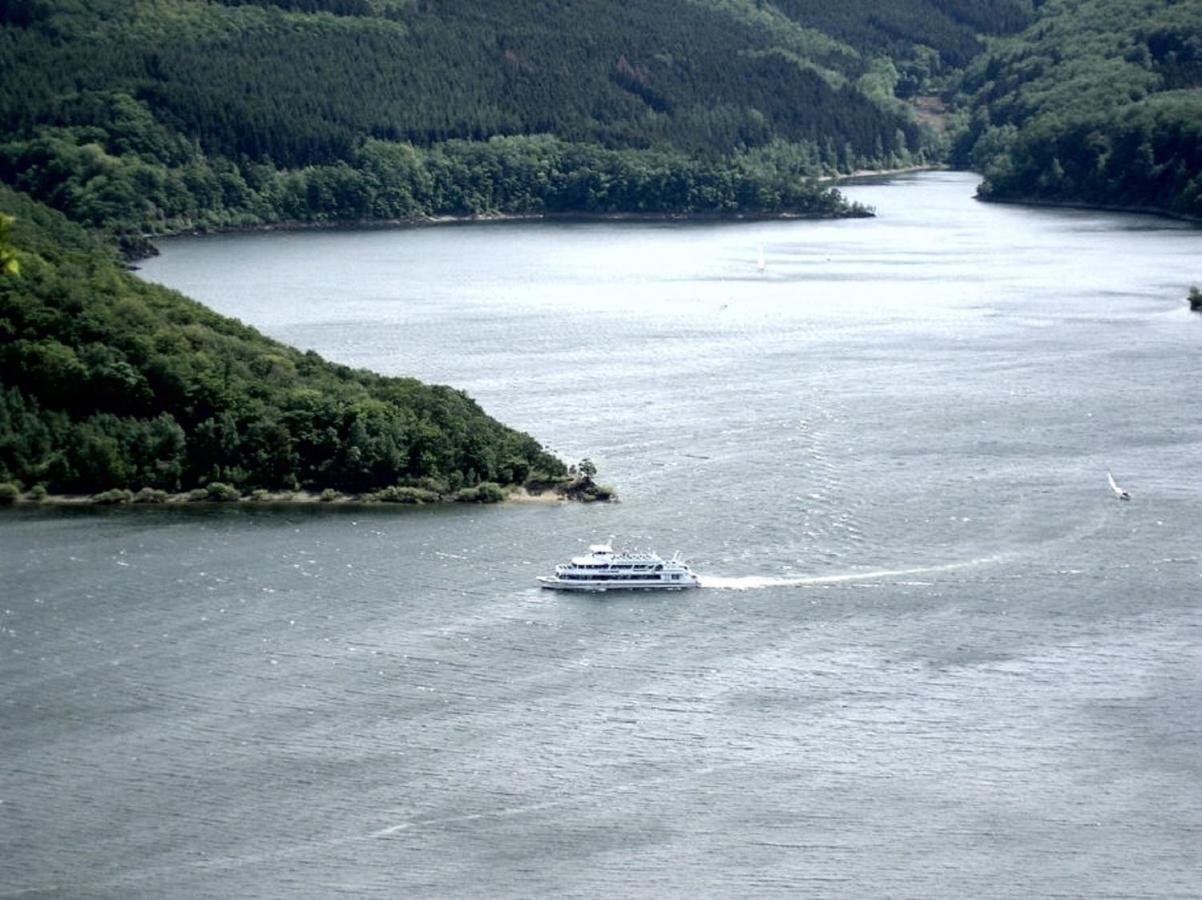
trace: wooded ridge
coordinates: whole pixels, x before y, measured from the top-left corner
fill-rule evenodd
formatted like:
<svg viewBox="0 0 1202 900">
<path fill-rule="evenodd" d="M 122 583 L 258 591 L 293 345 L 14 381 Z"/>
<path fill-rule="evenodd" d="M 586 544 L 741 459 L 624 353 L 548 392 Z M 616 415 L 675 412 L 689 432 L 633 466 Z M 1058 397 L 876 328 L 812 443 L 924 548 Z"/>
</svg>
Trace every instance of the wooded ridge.
<svg viewBox="0 0 1202 900">
<path fill-rule="evenodd" d="M 788 211 L 826 215 L 839 210 L 837 197 L 798 185 L 802 177 L 923 163 L 943 153 L 939 136 L 918 124 L 903 99 L 934 85 L 982 49 L 980 34 L 1011 31 L 1025 22 L 1025 0 L 909 0 L 905 4 L 788 2 L 681 0 L 626 4 L 606 0 L 438 2 L 434 0 L 267 0 L 223 3 L 174 0 L 31 0 L 5 6 L 1 39 L 0 178 L 84 223 L 116 233 L 152 233 L 289 220 L 312 221 L 507 211 Z"/>
<path fill-rule="evenodd" d="M 555 481 L 566 469 L 531 437 L 498 424 L 461 391 L 347 368 L 275 342 L 172 291 L 140 281 L 124 268 L 113 249 L 100 246 L 78 226 L 6 188 L 0 188 L 0 208 L 15 212 L 10 249 L 20 272 L 0 276 L 0 482 L 19 481 L 25 488 L 41 485 L 51 493 L 90 493 L 112 489 L 179 491 L 220 483 L 242 493 L 263 489 L 362 492 L 400 485 L 445 494 L 491 482 L 500 485 Z"/>
<path fill-rule="evenodd" d="M 497 214 L 772 214 L 842 216 L 867 214 L 816 179 L 838 173 L 949 161 L 983 171 L 982 197 L 1154 209 L 1202 219 L 1202 5 L 1168 0 L 845 0 L 662 0 L 621 4 L 606 0 L 16 0 L 0 6 L 0 179 L 0 210 L 16 219 L 0 238 L 0 479 L 60 492 L 293 489 L 493 494 L 485 485 L 562 479 L 565 468 L 533 440 L 490 419 L 462 392 L 348 369 L 287 347 L 125 272 L 118 255 L 144 249 L 147 236 L 191 230 Z M 949 112 L 943 129 L 938 115 L 915 116 L 914 101 Z"/>
<path fill-rule="evenodd" d="M 955 144 L 953 160 L 985 173 L 981 193 L 985 198 L 1061 202 L 1159 210 L 1202 220 L 1202 4 L 1155 0 L 1052 0 L 1041 7 L 1038 21 L 1020 35 L 1001 40 L 969 67 L 964 82 L 972 112 L 969 126 Z"/>
</svg>

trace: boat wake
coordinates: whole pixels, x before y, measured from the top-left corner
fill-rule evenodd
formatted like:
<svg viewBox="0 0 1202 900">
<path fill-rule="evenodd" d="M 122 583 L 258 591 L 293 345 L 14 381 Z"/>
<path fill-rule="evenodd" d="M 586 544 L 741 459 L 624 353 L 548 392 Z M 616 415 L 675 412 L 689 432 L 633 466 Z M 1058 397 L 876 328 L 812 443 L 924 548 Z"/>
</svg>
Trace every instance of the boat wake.
<svg viewBox="0 0 1202 900">
<path fill-rule="evenodd" d="M 699 575 L 700 587 L 723 590 L 752 590 L 776 587 L 797 587 L 892 579 L 946 572 L 994 563 L 1001 560 L 1002 556 L 992 556 L 965 561 L 938 565 L 890 569 L 880 569 L 827 575 L 774 577 L 770 576 L 746 576 L 736 577 Z"/>
</svg>

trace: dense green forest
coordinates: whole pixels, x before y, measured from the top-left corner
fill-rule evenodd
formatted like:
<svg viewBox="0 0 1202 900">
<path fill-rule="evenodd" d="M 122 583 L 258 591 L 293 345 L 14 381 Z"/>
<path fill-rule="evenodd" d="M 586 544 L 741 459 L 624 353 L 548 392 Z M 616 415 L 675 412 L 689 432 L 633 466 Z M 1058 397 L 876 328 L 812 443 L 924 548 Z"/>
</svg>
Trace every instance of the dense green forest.
<svg viewBox="0 0 1202 900">
<path fill-rule="evenodd" d="M 133 233 L 270 222 L 508 211 L 832 212 L 835 198 L 798 186 L 799 177 L 927 161 L 942 152 L 937 135 L 919 126 L 901 97 L 926 89 L 982 49 L 980 34 L 1009 32 L 1025 23 L 1027 0 L 914 0 L 886 7 L 863 0 L 831 6 L 806 0 L 663 0 L 623 3 L 606 0 L 473 0 L 260 0 L 256 2 L 173 0 L 17 0 L 0 13 L 0 178 L 89 225 Z"/>
<path fill-rule="evenodd" d="M 223 485 L 214 496 L 234 496 L 257 488 L 362 491 L 391 487 L 393 500 L 529 480 L 551 480 L 564 474 L 564 464 L 542 450 L 535 440 L 489 418 L 461 391 L 349 369 L 279 344 L 176 293 L 141 281 L 125 270 L 114 250 L 100 245 L 64 216 L 0 187 L 0 208 L 13 215 L 8 252 L 20 271 L 0 274 L 0 480 L 62 493 L 126 489 L 170 492 Z"/>
<path fill-rule="evenodd" d="M 562 478 L 563 466 L 525 436 L 494 422 L 461 392 L 347 369 L 288 348 L 124 272 L 119 258 L 145 249 L 147 236 L 196 229 L 502 213 L 779 214 L 837 216 L 866 214 L 815 177 L 948 160 L 985 173 L 981 196 L 1151 208 L 1202 217 L 1202 3 L 1165 0 L 663 0 L 13 0 L 0 5 L 0 176 L 0 193 L 0 243 L 0 479 L 60 492 L 294 489 L 391 492 L 394 500 L 466 491 L 466 497 L 494 496 L 493 484 Z M 920 123 L 911 102 L 939 96 L 953 109 L 951 136 Z"/>
<path fill-rule="evenodd" d="M 1167 0 L 1050 0 L 1041 8 L 1038 21 L 1020 35 L 1002 40 L 969 67 L 965 81 L 973 109 L 970 127 L 956 144 L 955 161 L 984 172 L 983 196 L 998 199 L 1053 201 L 1150 208 L 1202 218 L 1202 3 Z"/>
<path fill-rule="evenodd" d="M 801 177 L 814 159 L 793 145 L 773 145 L 734 160 L 699 160 L 674 151 L 612 150 L 595 145 L 566 143 L 548 135 L 495 137 L 487 141 L 447 141 L 428 149 L 386 141 L 368 140 L 346 160 L 285 171 L 266 164 L 233 165 L 221 158 L 210 159 L 151 119 L 145 111 L 123 95 L 93 94 L 79 100 L 99 120 L 120 125 L 75 126 L 0 146 L 0 178 L 90 227 L 110 232 L 133 246 L 141 235 L 280 222 L 319 222 L 406 219 L 428 216 L 497 213 L 795 213 L 816 216 L 861 215 L 867 211 L 846 203 L 837 191 Z"/>
<path fill-rule="evenodd" d="M 832 212 L 832 198 L 796 186 L 803 177 L 948 159 L 941 136 L 919 124 L 906 100 L 944 91 L 962 74 L 960 104 L 969 111 L 949 159 L 985 172 L 984 196 L 1143 206 L 1198 215 L 1202 6 L 1178 0 L 845 0 L 664 0 L 616 4 L 609 0 L 474 0 L 16 0 L 0 8 L 0 178 L 90 225 L 131 234 L 264 223 L 519 211 Z"/>
</svg>

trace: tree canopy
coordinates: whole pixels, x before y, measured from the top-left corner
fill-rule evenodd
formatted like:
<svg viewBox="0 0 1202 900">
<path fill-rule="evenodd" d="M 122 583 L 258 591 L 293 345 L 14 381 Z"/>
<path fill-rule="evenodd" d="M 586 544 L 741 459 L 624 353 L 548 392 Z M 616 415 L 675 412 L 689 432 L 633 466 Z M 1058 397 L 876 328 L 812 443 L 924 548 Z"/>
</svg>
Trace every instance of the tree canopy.
<svg viewBox="0 0 1202 900">
<path fill-rule="evenodd" d="M 927 161 L 939 146 L 900 99 L 967 60 L 981 48 L 980 34 L 1009 32 L 1025 21 L 1026 0 L 915 0 L 884 6 L 864 0 L 835 5 L 798 0 L 664 0 L 654 3 L 407 0 L 64 0 L 53 2 L 6 4 L 0 21 L 0 178 L 87 224 L 133 233 L 275 221 L 514 209 L 775 211 L 796 189 L 786 179 Z M 492 176 L 518 154 L 530 182 L 510 170 L 499 185 Z M 654 170 L 669 170 L 689 183 L 673 189 Z M 538 146 L 502 142 L 524 136 L 540 136 Z M 535 154 L 550 165 L 530 170 Z"/>
<path fill-rule="evenodd" d="M 462 391 L 350 369 L 277 343 L 174 292 L 139 280 L 125 270 L 113 249 L 98 244 L 64 217 L 6 189 L 0 189 L 0 208 L 13 217 L 12 248 L 21 274 L 0 276 L 0 483 L 16 480 L 60 493 L 149 488 L 176 492 L 219 482 L 243 491 L 279 488 L 361 492 L 400 484 L 454 490 L 487 482 L 508 484 L 563 475 L 565 467 L 532 439 L 491 419 Z"/>
<path fill-rule="evenodd" d="M 1202 218 L 1202 5 L 1168 0 L 1051 0 L 1042 6 L 1037 21 L 1018 36 L 1001 40 L 969 68 L 964 85 L 971 93 L 972 119 L 955 148 L 955 160 L 984 172 L 983 196 L 1001 199 L 1033 199 L 1150 208 Z"/>
</svg>

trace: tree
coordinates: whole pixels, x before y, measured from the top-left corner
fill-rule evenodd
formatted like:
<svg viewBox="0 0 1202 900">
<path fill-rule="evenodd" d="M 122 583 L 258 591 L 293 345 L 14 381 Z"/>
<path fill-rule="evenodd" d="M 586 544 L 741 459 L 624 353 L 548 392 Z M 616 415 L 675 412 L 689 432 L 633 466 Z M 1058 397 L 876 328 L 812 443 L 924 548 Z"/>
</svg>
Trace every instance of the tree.
<svg viewBox="0 0 1202 900">
<path fill-rule="evenodd" d="M 0 212 L 0 275 L 9 276 L 19 275 L 19 264 L 10 242 L 10 230 L 13 218 Z"/>
</svg>

